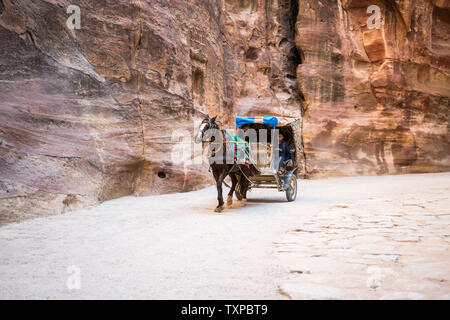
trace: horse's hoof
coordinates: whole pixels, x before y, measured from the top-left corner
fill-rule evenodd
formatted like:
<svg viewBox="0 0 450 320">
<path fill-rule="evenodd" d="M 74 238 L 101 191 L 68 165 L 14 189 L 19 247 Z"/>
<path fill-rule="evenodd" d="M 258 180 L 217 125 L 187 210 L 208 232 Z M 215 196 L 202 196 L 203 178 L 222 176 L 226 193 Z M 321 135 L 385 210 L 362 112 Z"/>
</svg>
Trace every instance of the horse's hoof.
<svg viewBox="0 0 450 320">
<path fill-rule="evenodd" d="M 231 206 L 233 202 L 232 199 L 232 198 L 233 197 L 229 196 L 228 195 L 226 205 L 229 206 Z"/>
<path fill-rule="evenodd" d="M 223 211 L 224 209 L 224 207 L 222 206 L 218 207 L 216 207 L 216 209 L 214 211 L 219 213 Z"/>
<path fill-rule="evenodd" d="M 248 201 L 246 199 L 242 199 L 240 205 L 242 207 L 246 205 L 246 201 Z"/>
</svg>

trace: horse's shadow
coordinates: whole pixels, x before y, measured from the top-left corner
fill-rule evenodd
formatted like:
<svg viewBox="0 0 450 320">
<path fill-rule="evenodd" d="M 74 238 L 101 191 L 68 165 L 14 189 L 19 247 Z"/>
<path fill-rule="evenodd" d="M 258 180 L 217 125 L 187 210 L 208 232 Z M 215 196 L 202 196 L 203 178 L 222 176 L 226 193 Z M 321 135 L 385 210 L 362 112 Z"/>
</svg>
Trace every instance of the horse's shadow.
<svg viewBox="0 0 450 320">
<path fill-rule="evenodd" d="M 270 199 L 256 198 L 248 199 L 243 206 L 239 201 L 234 200 L 232 206 L 226 206 L 224 210 L 218 215 L 225 214 L 228 212 L 235 212 L 233 213 L 244 212 L 250 208 L 255 208 L 263 206 L 266 204 L 284 204 L 289 203 L 285 200 L 281 199 Z M 196 207 L 197 210 L 205 214 L 209 214 L 214 213 L 214 207 L 212 206 L 210 207 Z M 279 206 L 276 207 L 279 208 Z"/>
</svg>

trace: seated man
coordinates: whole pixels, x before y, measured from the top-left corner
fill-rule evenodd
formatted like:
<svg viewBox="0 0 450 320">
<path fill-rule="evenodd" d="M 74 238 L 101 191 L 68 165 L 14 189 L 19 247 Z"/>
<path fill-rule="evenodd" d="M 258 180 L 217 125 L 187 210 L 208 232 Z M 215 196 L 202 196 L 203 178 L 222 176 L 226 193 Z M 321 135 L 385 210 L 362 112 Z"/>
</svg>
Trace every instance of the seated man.
<svg viewBox="0 0 450 320">
<path fill-rule="evenodd" d="M 282 166 L 284 166 L 287 161 L 292 159 L 292 158 L 289 145 L 282 133 L 280 131 L 278 139 L 279 143 L 279 155 L 278 174 L 282 173 L 280 171 L 280 170 Z"/>
</svg>

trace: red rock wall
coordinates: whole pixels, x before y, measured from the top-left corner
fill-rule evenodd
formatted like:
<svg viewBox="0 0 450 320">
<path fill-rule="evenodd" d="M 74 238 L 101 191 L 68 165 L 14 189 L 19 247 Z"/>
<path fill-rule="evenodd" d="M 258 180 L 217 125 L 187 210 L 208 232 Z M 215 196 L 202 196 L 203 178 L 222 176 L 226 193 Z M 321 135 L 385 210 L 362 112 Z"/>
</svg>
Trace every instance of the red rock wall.
<svg viewBox="0 0 450 320">
<path fill-rule="evenodd" d="M 312 176 L 410 173 L 450 170 L 450 137 L 448 133 L 449 119 L 450 71 L 450 2 L 422 0 L 416 1 L 392 1 L 359 0 L 333 1 L 300 0 L 299 13 L 296 26 L 296 42 L 298 49 L 304 53 L 305 61 L 296 69 L 301 91 L 308 102 L 304 120 L 304 133 L 308 170 Z M 366 22 L 370 16 L 366 11 L 370 5 L 379 5 L 382 20 L 380 29 L 369 29 Z"/>
<path fill-rule="evenodd" d="M 182 129 L 193 133 L 193 120 L 199 120 L 204 112 L 219 116 L 224 125 L 233 125 L 235 115 L 267 114 L 300 117 L 305 113 L 303 120 L 307 169 L 310 176 L 373 174 L 440 171 L 450 169 L 448 124 L 449 96 L 449 1 L 413 1 L 221 0 L 32 0 L 0 0 L 0 223 L 47 214 L 55 214 L 125 195 L 141 195 L 194 190 L 212 182 L 206 167 L 189 161 L 190 154 L 181 162 L 173 163 L 170 153 L 178 144 L 171 142 L 173 129 Z M 369 4 L 379 4 L 383 17 L 381 30 L 369 30 L 366 25 L 368 15 L 365 11 Z M 78 5 L 81 10 L 81 30 L 69 30 L 66 25 L 68 5 Z"/>
<path fill-rule="evenodd" d="M 301 60 L 295 44 L 295 26 L 298 10 L 297 0 L 255 0 L 251 1 L 225 0 L 225 26 L 232 45 L 237 73 L 233 84 L 236 89 L 234 100 L 236 107 L 236 112 L 240 115 L 259 115 L 268 114 L 301 117 L 300 102 L 296 79 L 296 69 Z"/>
<path fill-rule="evenodd" d="M 186 191 L 205 186 L 210 180 L 208 172 L 198 165 L 173 165 L 170 156 L 172 130 L 178 128 L 193 131 L 192 120 L 202 117 L 199 111 L 210 111 L 227 116 L 225 109 L 226 83 L 222 13 L 220 1 L 153 0 L 149 1 L 86 0 L 54 1 L 2 0 L 0 23 L 0 142 L 0 218 L 7 221 L 14 220 L 16 215 L 35 216 L 44 213 L 56 213 L 126 195 L 134 194 L 138 195 Z M 71 4 L 81 8 L 81 30 L 71 30 L 66 27 L 67 14 L 66 9 Z M 201 98 L 194 98 L 193 81 L 194 73 L 202 73 Z"/>
</svg>

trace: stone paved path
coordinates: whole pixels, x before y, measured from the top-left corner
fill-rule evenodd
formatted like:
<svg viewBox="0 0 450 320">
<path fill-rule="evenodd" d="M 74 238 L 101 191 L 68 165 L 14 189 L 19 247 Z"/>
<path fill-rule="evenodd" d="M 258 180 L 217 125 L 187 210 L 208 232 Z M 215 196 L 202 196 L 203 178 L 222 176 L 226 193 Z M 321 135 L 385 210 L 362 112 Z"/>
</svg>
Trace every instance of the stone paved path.
<svg viewBox="0 0 450 320">
<path fill-rule="evenodd" d="M 287 296 L 296 299 L 312 298 L 341 299 L 450 299 L 450 189 L 445 188 L 429 188 L 415 192 L 393 194 L 381 197 L 370 197 L 364 200 L 339 203 L 319 212 L 286 234 L 282 240 L 276 243 L 277 254 L 289 270 L 289 275 L 280 284 L 280 291 Z"/>
</svg>

